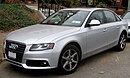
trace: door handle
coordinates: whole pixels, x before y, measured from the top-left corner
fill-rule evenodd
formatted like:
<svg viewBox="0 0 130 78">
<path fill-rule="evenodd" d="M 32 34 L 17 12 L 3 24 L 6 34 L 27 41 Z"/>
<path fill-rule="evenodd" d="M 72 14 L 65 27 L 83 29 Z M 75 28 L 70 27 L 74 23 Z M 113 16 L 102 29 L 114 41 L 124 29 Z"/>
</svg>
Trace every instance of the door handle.
<svg viewBox="0 0 130 78">
<path fill-rule="evenodd" d="M 103 32 L 106 32 L 107 30 L 107 28 L 105 28 L 104 27 Z"/>
<path fill-rule="evenodd" d="M 118 29 L 121 27 L 116 27 Z"/>
</svg>

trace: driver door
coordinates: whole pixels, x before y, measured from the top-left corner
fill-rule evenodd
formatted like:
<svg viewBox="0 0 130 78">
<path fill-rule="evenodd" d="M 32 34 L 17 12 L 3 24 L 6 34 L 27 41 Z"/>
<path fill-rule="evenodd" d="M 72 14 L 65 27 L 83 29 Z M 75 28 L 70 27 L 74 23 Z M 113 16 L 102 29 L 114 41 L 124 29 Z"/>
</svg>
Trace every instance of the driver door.
<svg viewBox="0 0 130 78">
<path fill-rule="evenodd" d="M 99 10 L 101 11 L 94 11 L 91 15 L 87 23 L 89 24 L 91 21 L 92 20 L 99 20 L 101 24 L 97 26 L 95 26 L 87 27 L 87 34 L 86 32 L 87 36 L 86 38 L 87 42 L 87 53 L 93 52 L 92 53 L 98 52 L 102 50 L 103 50 L 103 48 L 107 42 L 107 39 L 105 39 L 106 32 L 107 30 L 105 24 L 104 26 L 105 21 L 105 17 L 103 13 L 103 11 Z"/>
</svg>

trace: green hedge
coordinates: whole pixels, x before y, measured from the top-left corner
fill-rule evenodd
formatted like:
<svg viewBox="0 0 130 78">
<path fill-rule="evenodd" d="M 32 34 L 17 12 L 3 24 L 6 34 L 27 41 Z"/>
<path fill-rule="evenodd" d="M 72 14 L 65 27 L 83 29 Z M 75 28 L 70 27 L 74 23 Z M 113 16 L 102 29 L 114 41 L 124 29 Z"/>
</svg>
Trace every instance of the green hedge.
<svg viewBox="0 0 130 78">
<path fill-rule="evenodd" d="M 28 8 L 24 5 L 20 4 L 0 4 L 0 30 L 4 30 L 13 29 L 24 27 L 30 25 L 38 23 L 38 21 L 33 17 L 36 15 L 32 15 L 36 12 L 35 11 Z M 30 16 L 31 15 L 33 16 Z"/>
</svg>

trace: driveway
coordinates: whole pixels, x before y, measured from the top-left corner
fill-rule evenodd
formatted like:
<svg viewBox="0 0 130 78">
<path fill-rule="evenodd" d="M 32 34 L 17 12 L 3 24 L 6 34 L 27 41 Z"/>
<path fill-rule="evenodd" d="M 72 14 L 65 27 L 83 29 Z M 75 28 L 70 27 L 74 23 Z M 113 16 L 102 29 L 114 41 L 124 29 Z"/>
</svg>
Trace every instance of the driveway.
<svg viewBox="0 0 130 78">
<path fill-rule="evenodd" d="M 59 75 L 56 70 L 26 70 L 12 66 L 7 62 L 3 62 L 0 66 L 0 78 L 130 78 L 130 42 L 128 42 L 127 45 L 126 49 L 122 52 L 118 52 L 111 50 L 106 51 L 91 57 L 86 59 L 83 61 L 81 63 L 78 69 L 75 73 L 68 75 Z"/>
</svg>

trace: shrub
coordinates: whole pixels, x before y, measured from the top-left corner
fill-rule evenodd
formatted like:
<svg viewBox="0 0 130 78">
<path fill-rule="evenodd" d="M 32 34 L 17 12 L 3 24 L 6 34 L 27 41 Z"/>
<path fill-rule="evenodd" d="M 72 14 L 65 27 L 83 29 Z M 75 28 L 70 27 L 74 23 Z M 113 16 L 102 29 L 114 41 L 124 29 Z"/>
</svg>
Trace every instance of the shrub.
<svg viewBox="0 0 130 78">
<path fill-rule="evenodd" d="M 106 8 L 107 6 L 107 5 L 101 2 L 99 2 L 99 4 L 95 7 L 102 8 Z"/>
<path fill-rule="evenodd" d="M 41 18 L 40 19 L 37 13 L 35 13 L 37 12 L 28 8 L 24 5 L 20 4 L 1 4 L 0 7 L 0 30 L 4 30 L 13 29 L 24 27 L 26 26 L 35 24 L 41 22 L 41 19 L 40 21 Z"/>
</svg>

